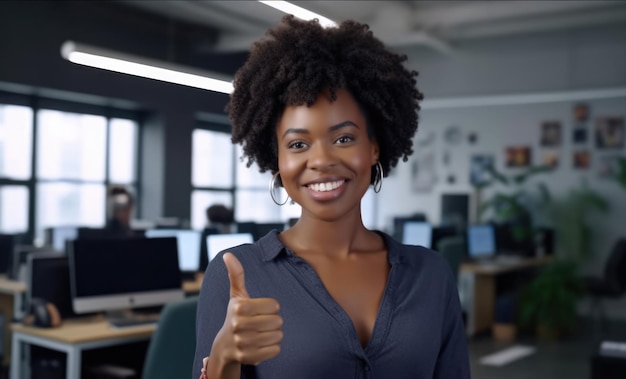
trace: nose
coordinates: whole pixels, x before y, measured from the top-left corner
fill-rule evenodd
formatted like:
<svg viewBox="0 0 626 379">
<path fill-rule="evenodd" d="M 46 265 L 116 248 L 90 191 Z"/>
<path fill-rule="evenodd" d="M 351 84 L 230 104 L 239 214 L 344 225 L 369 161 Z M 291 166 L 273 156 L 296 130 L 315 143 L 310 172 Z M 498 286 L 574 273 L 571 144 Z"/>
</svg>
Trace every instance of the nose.
<svg viewBox="0 0 626 379">
<path fill-rule="evenodd" d="M 337 160 L 336 156 L 333 152 L 332 147 L 327 144 L 323 143 L 317 143 L 312 146 L 309 150 L 309 154 L 307 164 L 308 168 L 315 170 L 324 171 L 332 167 L 336 164 Z"/>
</svg>

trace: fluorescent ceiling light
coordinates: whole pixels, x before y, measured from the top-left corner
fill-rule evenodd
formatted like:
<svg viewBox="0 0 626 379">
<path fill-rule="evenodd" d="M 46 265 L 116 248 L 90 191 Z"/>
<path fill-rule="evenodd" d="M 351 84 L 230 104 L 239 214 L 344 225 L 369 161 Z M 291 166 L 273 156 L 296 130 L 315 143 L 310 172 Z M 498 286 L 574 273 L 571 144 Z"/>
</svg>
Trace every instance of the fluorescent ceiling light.
<svg viewBox="0 0 626 379">
<path fill-rule="evenodd" d="M 318 19 L 320 24 L 324 27 L 334 27 L 338 25 L 330 19 L 313 12 L 306 9 L 290 3 L 286 1 L 271 1 L 257 0 L 260 2 L 283 12 L 289 14 L 291 14 L 298 18 L 305 20 L 309 20 Z"/>
<path fill-rule="evenodd" d="M 113 51 L 81 44 L 71 41 L 65 41 L 61 48 L 61 55 L 66 59 L 74 63 L 137 76 L 203 89 L 229 94 L 233 91 L 233 82 L 224 76 L 193 68 L 180 66 L 170 63 Z"/>
</svg>

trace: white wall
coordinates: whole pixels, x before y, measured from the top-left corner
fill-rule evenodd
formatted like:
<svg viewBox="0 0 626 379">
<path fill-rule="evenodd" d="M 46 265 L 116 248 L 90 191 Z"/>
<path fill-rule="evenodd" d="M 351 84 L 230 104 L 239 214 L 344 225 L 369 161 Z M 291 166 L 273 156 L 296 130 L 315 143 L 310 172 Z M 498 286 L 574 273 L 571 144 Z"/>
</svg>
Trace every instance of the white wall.
<svg viewBox="0 0 626 379">
<path fill-rule="evenodd" d="M 612 209 L 609 214 L 596 217 L 591 221 L 594 227 L 593 257 L 585 272 L 599 275 L 612 245 L 618 237 L 626 237 L 626 192 L 613 182 L 597 177 L 601 155 L 626 155 L 626 148 L 616 150 L 596 149 L 593 134 L 594 118 L 601 116 L 618 116 L 626 118 L 626 97 L 585 101 L 589 106 L 588 141 L 585 146 L 591 153 L 591 166 L 586 170 L 575 170 L 572 166 L 572 101 L 499 106 L 453 107 L 442 109 L 425 109 L 420 112 L 421 121 L 416 141 L 426 140 L 431 132 L 434 137 L 433 142 L 424 146 L 415 145 L 414 160 L 421 154 L 435 153 L 436 182 L 430 192 L 417 193 L 411 189 L 411 161 L 400 164 L 385 181 L 377 200 L 377 228 L 390 231 L 393 216 L 424 212 L 434 224 L 439 222 L 441 193 L 474 193 L 469 181 L 469 164 L 472 154 L 490 154 L 494 156 L 497 167 L 507 173 L 516 172 L 504 167 L 504 147 L 512 145 L 527 145 L 532 147 L 532 164 L 540 164 L 544 151 L 554 150 L 540 147 L 540 125 L 542 121 L 556 120 L 562 123 L 563 141 L 559 149 L 560 162 L 556 172 L 533 179 L 528 185 L 533 185 L 539 180 L 544 181 L 555 195 L 563 194 L 586 178 L 591 186 L 609 200 Z M 610 27 L 569 33 L 559 33 L 473 42 L 456 47 L 456 55 L 447 56 L 421 49 L 408 52 L 410 64 L 421 73 L 417 83 L 427 98 L 471 97 L 475 95 L 537 93 L 552 91 L 569 91 L 595 88 L 626 87 L 626 27 Z M 626 298 L 610 303 L 607 311 L 611 317 L 626 318 Z M 444 130 L 453 125 L 458 126 L 463 137 L 460 143 L 453 145 L 444 142 Z M 467 135 L 474 131 L 478 137 L 476 144 L 468 143 Z M 446 183 L 449 175 L 456 176 L 455 184 Z M 445 152 L 449 154 L 449 164 L 442 163 Z"/>
</svg>

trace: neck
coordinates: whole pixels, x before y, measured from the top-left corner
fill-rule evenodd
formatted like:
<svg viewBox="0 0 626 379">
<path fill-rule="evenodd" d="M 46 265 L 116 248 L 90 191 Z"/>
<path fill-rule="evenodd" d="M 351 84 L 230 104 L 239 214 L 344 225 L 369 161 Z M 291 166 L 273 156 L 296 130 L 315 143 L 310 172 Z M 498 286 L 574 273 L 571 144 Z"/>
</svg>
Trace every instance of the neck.
<svg viewBox="0 0 626 379">
<path fill-rule="evenodd" d="M 326 221 L 304 214 L 294 226 L 282 233 L 284 237 L 283 242 L 298 255 L 312 254 L 328 256 L 330 258 L 346 258 L 352 253 L 371 250 L 379 245 L 375 239 L 380 238 L 363 226 L 360 212 L 350 217 L 344 217 L 340 220 Z"/>
</svg>

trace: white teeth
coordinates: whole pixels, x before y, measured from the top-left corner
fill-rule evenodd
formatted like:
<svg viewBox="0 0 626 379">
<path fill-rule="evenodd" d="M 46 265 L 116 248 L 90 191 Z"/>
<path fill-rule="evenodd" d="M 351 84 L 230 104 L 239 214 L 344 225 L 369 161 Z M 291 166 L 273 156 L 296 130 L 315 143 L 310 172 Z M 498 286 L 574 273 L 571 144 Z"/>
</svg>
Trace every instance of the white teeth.
<svg viewBox="0 0 626 379">
<path fill-rule="evenodd" d="M 346 180 L 341 180 L 339 181 L 330 182 L 324 183 L 317 183 L 309 185 L 308 187 L 314 191 L 319 192 L 325 192 L 333 190 L 341 186 L 345 181 Z"/>
</svg>

